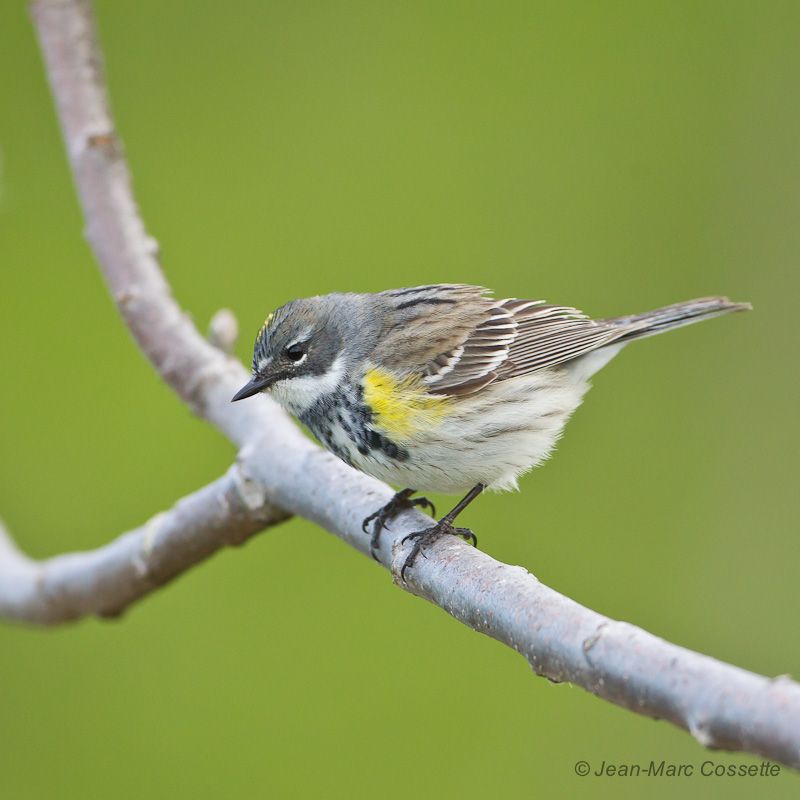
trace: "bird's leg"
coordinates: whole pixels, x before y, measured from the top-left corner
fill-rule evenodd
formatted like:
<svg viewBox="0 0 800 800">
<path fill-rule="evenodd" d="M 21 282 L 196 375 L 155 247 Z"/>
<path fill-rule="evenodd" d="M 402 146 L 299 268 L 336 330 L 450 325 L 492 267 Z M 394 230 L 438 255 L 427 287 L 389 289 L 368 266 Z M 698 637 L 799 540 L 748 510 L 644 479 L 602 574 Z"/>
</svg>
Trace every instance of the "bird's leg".
<svg viewBox="0 0 800 800">
<path fill-rule="evenodd" d="M 484 484 L 478 483 L 467 494 L 463 499 L 434 526 L 405 536 L 402 541 L 412 540 L 414 544 L 401 569 L 401 578 L 405 583 L 405 571 L 412 566 L 415 560 L 422 550 L 424 544 L 429 544 L 445 534 L 456 535 L 477 546 L 477 537 L 471 529 L 454 527 L 452 523 L 459 514 L 486 488 Z"/>
<path fill-rule="evenodd" d="M 414 489 L 407 488 L 397 492 L 387 504 L 364 519 L 361 529 L 367 534 L 369 525 L 373 523 L 372 532 L 370 540 L 370 551 L 373 557 L 378 560 L 376 555 L 381 532 L 384 528 L 388 528 L 387 522 L 403 511 L 416 507 L 428 508 L 433 516 L 435 516 L 435 508 L 432 502 L 426 497 L 413 498 Z"/>
</svg>

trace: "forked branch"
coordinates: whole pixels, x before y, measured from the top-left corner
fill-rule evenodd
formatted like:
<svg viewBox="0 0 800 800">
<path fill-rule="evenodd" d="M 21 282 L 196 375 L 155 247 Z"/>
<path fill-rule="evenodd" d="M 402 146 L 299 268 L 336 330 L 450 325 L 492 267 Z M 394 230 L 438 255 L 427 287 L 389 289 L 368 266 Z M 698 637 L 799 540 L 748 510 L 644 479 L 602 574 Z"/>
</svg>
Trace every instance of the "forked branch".
<svg viewBox="0 0 800 800">
<path fill-rule="evenodd" d="M 93 553 L 59 557 L 38 565 L 21 555 L 6 538 L 0 538 L 0 615 L 20 620 L 52 624 L 87 614 L 113 614 L 197 562 L 228 540 L 244 538 L 291 513 L 310 518 L 365 554 L 369 552 L 369 540 L 361 530 L 361 520 L 391 496 L 389 487 L 352 470 L 305 439 L 274 404 L 262 397 L 245 404 L 230 405 L 230 397 L 248 377 L 241 365 L 203 339 L 173 299 L 158 263 L 157 246 L 145 231 L 131 191 L 129 174 L 108 106 L 101 58 L 89 0 L 36 0 L 33 13 L 64 134 L 70 162 L 87 223 L 87 235 L 114 298 L 131 332 L 163 378 L 195 411 L 216 426 L 241 449 L 238 466 L 221 479 L 181 502 L 170 512 Z M 537 673 L 556 681 L 570 681 L 607 700 L 641 714 L 667 720 L 691 732 L 704 746 L 749 752 L 800 768 L 800 686 L 788 677 L 765 678 L 668 643 L 629 624 L 610 620 L 544 586 L 524 568 L 503 564 L 461 542 L 441 540 L 414 566 L 406 589 L 434 603 L 465 624 L 520 651 Z M 431 523 L 419 511 L 408 511 L 384 535 L 378 558 L 396 576 L 408 553 L 402 537 Z"/>
</svg>

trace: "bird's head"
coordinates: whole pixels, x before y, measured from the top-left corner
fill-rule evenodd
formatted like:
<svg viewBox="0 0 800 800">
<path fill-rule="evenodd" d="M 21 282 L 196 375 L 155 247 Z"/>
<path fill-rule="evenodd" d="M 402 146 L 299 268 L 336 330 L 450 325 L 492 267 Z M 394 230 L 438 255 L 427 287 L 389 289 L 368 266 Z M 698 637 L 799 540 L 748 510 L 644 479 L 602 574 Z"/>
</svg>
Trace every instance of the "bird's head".
<svg viewBox="0 0 800 800">
<path fill-rule="evenodd" d="M 231 399 L 237 401 L 269 389 L 279 403 L 298 416 L 311 407 L 319 397 L 332 391 L 339 385 L 348 367 L 343 344 L 351 320 L 349 295 L 330 295 L 293 301 L 283 306 L 268 316 L 256 339 L 252 365 L 253 378 Z"/>
</svg>

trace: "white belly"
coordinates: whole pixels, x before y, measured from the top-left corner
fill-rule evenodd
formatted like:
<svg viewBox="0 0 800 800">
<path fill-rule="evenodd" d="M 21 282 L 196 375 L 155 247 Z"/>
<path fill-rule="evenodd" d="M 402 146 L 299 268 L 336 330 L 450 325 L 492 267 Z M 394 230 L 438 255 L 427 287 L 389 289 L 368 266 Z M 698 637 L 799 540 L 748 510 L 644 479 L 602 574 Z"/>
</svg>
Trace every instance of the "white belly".
<svg viewBox="0 0 800 800">
<path fill-rule="evenodd" d="M 578 406 L 589 386 L 585 370 L 560 369 L 543 371 L 492 384 L 474 395 L 455 399 L 452 411 L 435 426 L 412 441 L 402 443 L 410 456 L 403 462 L 389 459 L 380 453 L 351 453 L 351 461 L 355 467 L 375 477 L 395 485 L 423 491 L 460 494 L 480 482 L 495 490 L 516 489 L 518 477 L 547 458 L 553 449 L 569 417 Z"/>
</svg>

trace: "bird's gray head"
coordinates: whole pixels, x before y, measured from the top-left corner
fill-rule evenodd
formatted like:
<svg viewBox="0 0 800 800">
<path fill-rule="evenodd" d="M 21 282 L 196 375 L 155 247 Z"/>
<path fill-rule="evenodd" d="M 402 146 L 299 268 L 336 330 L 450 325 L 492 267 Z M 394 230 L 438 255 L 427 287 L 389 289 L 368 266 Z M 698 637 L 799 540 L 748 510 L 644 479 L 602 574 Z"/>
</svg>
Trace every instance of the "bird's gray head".
<svg viewBox="0 0 800 800">
<path fill-rule="evenodd" d="M 357 295 L 328 295 L 293 301 L 281 307 L 267 318 L 256 339 L 252 364 L 253 378 L 233 397 L 234 402 L 269 389 L 274 398 L 294 414 L 299 415 L 309 408 L 322 396 L 335 390 L 346 373 L 349 365 L 344 349 L 344 341 L 359 306 Z"/>
</svg>

